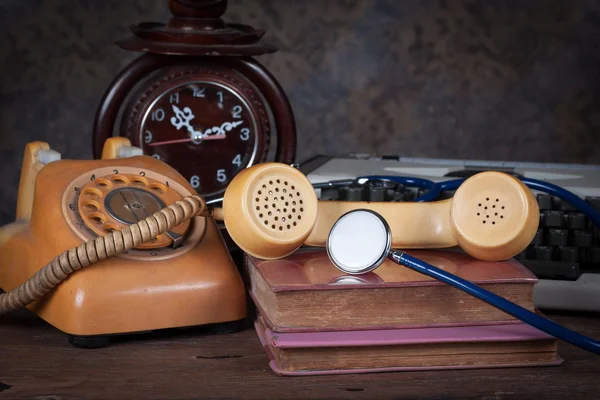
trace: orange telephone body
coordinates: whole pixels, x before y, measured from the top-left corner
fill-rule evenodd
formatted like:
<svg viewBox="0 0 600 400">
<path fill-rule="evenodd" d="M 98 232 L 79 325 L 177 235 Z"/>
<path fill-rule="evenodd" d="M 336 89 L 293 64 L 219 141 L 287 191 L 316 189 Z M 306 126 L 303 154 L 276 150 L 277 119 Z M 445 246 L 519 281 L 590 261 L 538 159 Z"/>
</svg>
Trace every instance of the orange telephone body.
<svg viewBox="0 0 600 400">
<path fill-rule="evenodd" d="M 240 322 L 246 317 L 246 295 L 243 281 L 226 247 L 217 225 L 212 217 L 197 216 L 151 241 L 120 255 L 110 257 L 75 272 L 40 300 L 27 307 L 49 323 L 72 337 L 92 337 L 212 324 Z M 104 233 L 124 226 L 134 218 L 142 217 L 195 192 L 189 183 L 171 167 L 151 157 L 139 155 L 119 158 L 119 153 L 132 148 L 127 138 L 110 138 L 106 143 L 101 160 L 53 160 L 45 164 L 40 156 L 52 151 L 45 142 L 31 142 L 26 147 L 19 189 L 16 222 L 0 228 L 0 288 L 7 292 L 24 282 L 60 253 Z"/>
</svg>

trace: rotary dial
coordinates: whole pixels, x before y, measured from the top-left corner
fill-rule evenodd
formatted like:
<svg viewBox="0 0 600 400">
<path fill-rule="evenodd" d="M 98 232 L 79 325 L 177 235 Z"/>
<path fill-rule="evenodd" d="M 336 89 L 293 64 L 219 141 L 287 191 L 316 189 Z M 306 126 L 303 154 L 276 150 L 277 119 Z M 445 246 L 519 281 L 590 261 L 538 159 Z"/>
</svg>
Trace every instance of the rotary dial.
<svg viewBox="0 0 600 400">
<path fill-rule="evenodd" d="M 138 222 L 183 198 L 192 194 L 187 189 L 177 182 L 151 170 L 123 166 L 118 168 L 107 167 L 89 171 L 72 181 L 63 196 L 62 205 L 67 222 L 78 236 L 85 241 L 106 235 L 112 231 L 119 230 Z M 191 250 L 203 237 L 206 226 L 205 218 L 197 216 L 173 227 L 168 231 L 119 255 L 119 257 L 140 260 L 160 260 L 181 255 Z"/>
<path fill-rule="evenodd" d="M 168 205 L 180 200 L 181 196 L 169 187 L 153 179 L 129 174 L 115 174 L 97 178 L 89 182 L 82 188 L 78 203 L 78 207 L 83 220 L 87 226 L 99 235 L 104 235 L 114 230 L 120 230 L 124 227 L 138 222 L 159 211 Z M 169 231 L 148 242 L 140 244 L 137 248 L 142 249 L 154 249 L 166 246 L 179 247 L 190 223 L 188 220 Z"/>
</svg>

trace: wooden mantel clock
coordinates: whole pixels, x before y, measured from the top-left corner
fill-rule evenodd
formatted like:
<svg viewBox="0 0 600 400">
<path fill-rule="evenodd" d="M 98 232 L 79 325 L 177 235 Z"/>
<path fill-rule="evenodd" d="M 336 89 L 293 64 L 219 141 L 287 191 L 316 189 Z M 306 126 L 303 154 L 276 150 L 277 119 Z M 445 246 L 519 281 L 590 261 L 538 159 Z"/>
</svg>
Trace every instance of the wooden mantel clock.
<svg viewBox="0 0 600 400">
<path fill-rule="evenodd" d="M 126 137 L 146 154 L 163 161 L 181 173 L 208 203 L 220 202 L 228 184 L 237 173 L 248 166 L 266 161 L 268 157 L 275 161 L 291 164 L 295 161 L 296 143 L 295 121 L 289 101 L 275 78 L 253 57 L 277 51 L 275 47 L 261 41 L 264 32 L 246 25 L 225 23 L 221 18 L 227 8 L 227 0 L 171 0 L 167 3 L 173 16 L 167 24 L 145 22 L 132 27 L 133 37 L 117 42 L 122 49 L 144 53 L 125 68 L 114 80 L 104 95 L 97 111 L 93 129 L 93 150 L 95 158 L 100 158 L 103 146 L 107 138 L 114 136 Z"/>
</svg>

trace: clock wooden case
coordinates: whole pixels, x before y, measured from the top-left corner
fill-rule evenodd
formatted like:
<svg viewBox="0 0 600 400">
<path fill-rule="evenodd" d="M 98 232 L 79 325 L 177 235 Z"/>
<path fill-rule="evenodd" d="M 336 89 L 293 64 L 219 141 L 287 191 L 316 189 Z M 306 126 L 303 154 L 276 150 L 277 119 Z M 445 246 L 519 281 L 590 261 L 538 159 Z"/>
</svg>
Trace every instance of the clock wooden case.
<svg viewBox="0 0 600 400">
<path fill-rule="evenodd" d="M 192 187 L 210 203 L 220 202 L 227 185 L 235 175 L 248 166 L 270 160 L 291 164 L 296 160 L 296 130 L 293 112 L 284 91 L 270 72 L 253 57 L 277 51 L 274 46 L 261 41 L 265 32 L 246 25 L 225 23 L 221 17 L 227 9 L 227 0 L 171 0 L 167 3 L 173 16 L 167 24 L 144 22 L 132 27 L 133 36 L 117 43 L 122 49 L 144 53 L 118 74 L 104 95 L 98 108 L 93 128 L 93 150 L 95 158 L 99 158 L 106 139 L 113 136 L 127 137 L 133 145 L 142 148 L 144 153 L 171 165 L 187 179 Z"/>
</svg>

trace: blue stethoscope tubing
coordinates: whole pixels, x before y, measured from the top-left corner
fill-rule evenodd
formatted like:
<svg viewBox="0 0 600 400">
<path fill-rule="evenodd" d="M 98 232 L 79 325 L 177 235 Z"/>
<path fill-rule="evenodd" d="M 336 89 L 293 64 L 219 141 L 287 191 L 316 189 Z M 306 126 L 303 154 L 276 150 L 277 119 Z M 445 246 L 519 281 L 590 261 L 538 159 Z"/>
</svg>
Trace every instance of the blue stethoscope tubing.
<svg viewBox="0 0 600 400">
<path fill-rule="evenodd" d="M 426 192 L 414 200 L 416 202 L 426 202 L 435 200 L 444 191 L 456 190 L 466 179 L 457 179 L 439 182 L 436 183 L 427 179 L 409 177 L 385 175 L 360 176 L 353 181 L 384 180 L 395 182 L 410 187 L 416 187 L 426 189 Z M 569 203 L 587 217 L 596 227 L 600 228 L 600 214 L 593 207 L 578 196 L 571 192 L 557 185 L 544 181 L 523 177 L 518 177 L 529 189 L 545 192 Z"/>
<path fill-rule="evenodd" d="M 471 295 L 544 332 L 571 344 L 596 354 L 600 354 L 600 342 L 568 329 L 515 304 L 472 283 L 407 254 L 397 251 L 392 251 L 389 257 L 397 263 L 450 285 Z M 455 179 L 436 183 L 426 179 L 410 177 L 378 175 L 356 177 L 352 182 L 362 182 L 370 180 L 385 180 L 395 182 L 408 187 L 416 187 L 426 189 L 425 193 L 415 199 L 414 202 L 425 202 L 432 201 L 439 197 L 442 192 L 455 190 L 467 179 Z M 524 177 L 518 177 L 529 189 L 545 192 L 571 204 L 587 217 L 596 226 L 600 228 L 600 213 L 596 212 L 591 205 L 573 193 L 552 183 Z M 316 184 L 321 188 L 329 186 L 326 184 Z M 338 182 L 344 184 L 343 180 Z"/>
<path fill-rule="evenodd" d="M 450 285 L 471 295 L 485 302 L 554 337 L 565 341 L 571 344 L 596 354 L 600 354 L 600 342 L 568 329 L 515 304 L 470 282 L 441 269 L 437 268 L 426 262 L 402 252 L 396 251 L 390 252 L 390 258 L 397 263 Z"/>
</svg>

